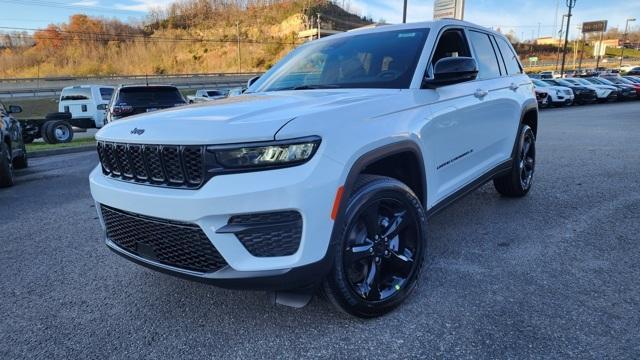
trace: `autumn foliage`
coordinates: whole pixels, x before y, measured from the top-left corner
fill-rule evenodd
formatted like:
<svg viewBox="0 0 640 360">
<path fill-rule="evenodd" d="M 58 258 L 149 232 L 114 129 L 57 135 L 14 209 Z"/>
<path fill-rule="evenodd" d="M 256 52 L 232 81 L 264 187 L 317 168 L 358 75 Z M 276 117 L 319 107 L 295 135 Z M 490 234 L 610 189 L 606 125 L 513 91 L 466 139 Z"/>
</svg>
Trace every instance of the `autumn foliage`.
<svg viewBox="0 0 640 360">
<path fill-rule="evenodd" d="M 32 34 L 34 46 L 0 48 L 0 77 L 70 76 L 199 73 L 250 71 L 264 71 L 301 42 L 297 37 L 298 32 L 314 25 L 316 11 L 328 15 L 323 26 L 336 28 L 355 27 L 369 24 L 367 20 L 347 12 L 328 0 L 179 0 L 165 9 L 152 11 L 144 22 L 125 23 L 117 20 L 77 15 L 71 16 L 66 24 L 51 25 Z M 238 59 L 238 35 L 241 40 L 241 64 Z"/>
</svg>

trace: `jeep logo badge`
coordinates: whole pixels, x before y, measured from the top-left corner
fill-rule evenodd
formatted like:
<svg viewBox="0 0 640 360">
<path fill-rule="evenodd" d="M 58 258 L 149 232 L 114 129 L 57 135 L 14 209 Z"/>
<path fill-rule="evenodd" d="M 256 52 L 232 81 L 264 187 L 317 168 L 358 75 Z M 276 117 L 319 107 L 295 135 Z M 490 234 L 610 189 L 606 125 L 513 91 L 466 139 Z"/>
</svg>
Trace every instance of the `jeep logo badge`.
<svg viewBox="0 0 640 360">
<path fill-rule="evenodd" d="M 136 135 L 141 135 L 146 131 L 143 129 L 134 128 L 131 132 L 131 134 Z"/>
</svg>

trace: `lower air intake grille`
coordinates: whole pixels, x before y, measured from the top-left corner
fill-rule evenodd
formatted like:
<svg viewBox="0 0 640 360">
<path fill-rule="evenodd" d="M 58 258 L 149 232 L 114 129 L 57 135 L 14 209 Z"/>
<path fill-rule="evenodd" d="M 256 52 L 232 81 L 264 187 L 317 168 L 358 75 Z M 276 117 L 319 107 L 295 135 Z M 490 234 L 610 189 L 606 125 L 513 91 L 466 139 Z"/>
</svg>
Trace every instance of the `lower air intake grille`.
<svg viewBox="0 0 640 360">
<path fill-rule="evenodd" d="M 124 250 L 128 252 L 149 260 L 181 269 L 205 273 L 214 272 L 226 266 L 226 262 L 209 240 L 204 232 L 195 224 L 175 222 L 133 214 L 102 205 L 101 210 L 106 228 L 107 236 L 110 240 Z"/>
<path fill-rule="evenodd" d="M 302 234 L 302 228 L 303 222 L 300 213 L 293 211 L 285 211 L 283 212 L 261 213 L 233 216 L 229 221 L 229 225 L 240 226 L 246 230 L 235 232 L 235 235 L 238 239 L 253 256 L 260 257 L 272 257 L 287 256 L 295 254 L 299 247 Z"/>
</svg>

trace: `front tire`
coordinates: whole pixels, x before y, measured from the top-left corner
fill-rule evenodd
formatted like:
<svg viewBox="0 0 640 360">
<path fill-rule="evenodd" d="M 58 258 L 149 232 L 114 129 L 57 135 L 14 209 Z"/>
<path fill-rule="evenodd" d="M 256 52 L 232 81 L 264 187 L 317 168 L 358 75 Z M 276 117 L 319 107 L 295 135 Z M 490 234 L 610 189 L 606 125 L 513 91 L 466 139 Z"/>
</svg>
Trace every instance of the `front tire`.
<svg viewBox="0 0 640 360">
<path fill-rule="evenodd" d="M 504 196 L 511 197 L 522 197 L 528 194 L 531 188 L 535 171 L 536 150 L 535 143 L 536 141 L 534 131 L 527 125 L 522 125 L 520 129 L 517 148 L 511 171 L 507 174 L 501 177 L 494 179 L 494 186 L 498 192 Z"/>
<path fill-rule="evenodd" d="M 9 187 L 14 184 L 13 177 L 13 170 L 11 154 L 7 144 L 3 142 L 0 142 L 0 188 Z"/>
<path fill-rule="evenodd" d="M 22 147 L 22 155 L 18 157 L 16 157 L 13 161 L 13 165 L 14 169 L 24 169 L 28 167 L 28 157 L 25 144 L 23 142 Z"/>
<path fill-rule="evenodd" d="M 418 277 L 422 267 L 426 244 L 426 219 L 425 212 L 419 200 L 409 187 L 397 180 L 391 178 L 371 175 L 362 175 L 355 184 L 355 189 L 347 204 L 338 243 L 334 248 L 334 262 L 332 270 L 323 283 L 323 290 L 329 300 L 340 309 L 352 315 L 365 318 L 380 316 L 391 311 L 401 304 L 416 287 Z"/>
</svg>

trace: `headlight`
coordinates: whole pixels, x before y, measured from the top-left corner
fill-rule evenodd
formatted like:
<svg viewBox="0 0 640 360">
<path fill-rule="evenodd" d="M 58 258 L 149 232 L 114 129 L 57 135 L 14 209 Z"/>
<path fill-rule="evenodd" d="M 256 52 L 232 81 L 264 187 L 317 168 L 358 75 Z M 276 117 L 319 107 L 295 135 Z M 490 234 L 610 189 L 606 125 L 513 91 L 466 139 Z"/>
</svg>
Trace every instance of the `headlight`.
<svg viewBox="0 0 640 360">
<path fill-rule="evenodd" d="M 557 96 L 561 96 L 562 94 L 563 93 L 559 90 L 556 90 L 556 94 Z"/>
<path fill-rule="evenodd" d="M 209 170 L 222 173 L 248 170 L 258 170 L 292 166 L 304 163 L 311 159 L 317 150 L 322 138 L 315 136 L 303 138 L 281 141 L 233 145 L 207 146 L 207 152 L 214 155 L 214 164 Z"/>
</svg>

